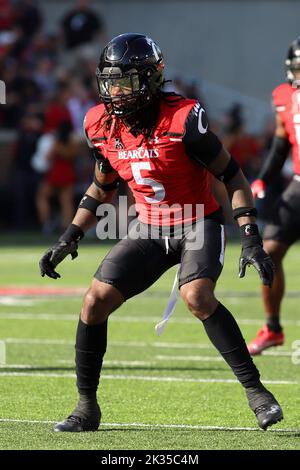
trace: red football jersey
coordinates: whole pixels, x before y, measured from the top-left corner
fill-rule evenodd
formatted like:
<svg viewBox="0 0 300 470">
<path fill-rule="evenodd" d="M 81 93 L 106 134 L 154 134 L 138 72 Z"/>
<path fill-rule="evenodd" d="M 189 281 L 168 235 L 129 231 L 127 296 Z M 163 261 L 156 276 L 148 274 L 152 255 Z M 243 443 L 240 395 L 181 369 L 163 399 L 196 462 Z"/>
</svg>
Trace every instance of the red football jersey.
<svg viewBox="0 0 300 470">
<path fill-rule="evenodd" d="M 182 140 L 185 130 L 185 121 L 190 111 L 196 104 L 196 100 L 182 99 L 173 101 L 171 105 L 162 101 L 158 120 L 150 139 L 141 135 L 134 137 L 122 121 L 114 121 L 109 132 L 99 125 L 101 117 L 106 108 L 101 104 L 90 109 L 86 116 L 84 125 L 87 136 L 91 142 L 110 163 L 113 168 L 128 184 L 134 196 L 139 220 L 144 223 L 155 225 L 173 225 L 194 222 L 200 216 L 197 212 L 197 204 L 203 204 L 204 215 L 208 215 L 220 208 L 211 191 L 211 176 L 205 168 L 193 160 L 187 153 Z"/>
<path fill-rule="evenodd" d="M 300 93 L 298 89 L 293 88 L 291 84 L 287 83 L 283 83 L 274 89 L 272 96 L 274 105 L 285 127 L 290 142 L 292 146 L 293 169 L 296 174 L 300 174 Z"/>
</svg>

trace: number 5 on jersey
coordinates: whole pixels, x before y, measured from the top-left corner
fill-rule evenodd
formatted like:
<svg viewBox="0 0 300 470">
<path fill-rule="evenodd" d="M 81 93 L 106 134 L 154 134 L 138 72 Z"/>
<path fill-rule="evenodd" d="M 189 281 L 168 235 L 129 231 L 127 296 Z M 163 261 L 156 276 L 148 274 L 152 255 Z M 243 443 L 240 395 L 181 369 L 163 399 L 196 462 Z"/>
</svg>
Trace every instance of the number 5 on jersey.
<svg viewBox="0 0 300 470">
<path fill-rule="evenodd" d="M 151 203 L 157 203 L 162 201 L 165 197 L 165 191 L 164 186 L 160 183 L 150 178 L 143 178 L 141 174 L 141 170 L 151 170 L 151 162 L 132 162 L 131 165 L 132 173 L 136 183 L 140 185 L 146 185 L 150 186 L 155 194 L 155 197 L 150 197 L 144 196 L 146 202 Z"/>
</svg>

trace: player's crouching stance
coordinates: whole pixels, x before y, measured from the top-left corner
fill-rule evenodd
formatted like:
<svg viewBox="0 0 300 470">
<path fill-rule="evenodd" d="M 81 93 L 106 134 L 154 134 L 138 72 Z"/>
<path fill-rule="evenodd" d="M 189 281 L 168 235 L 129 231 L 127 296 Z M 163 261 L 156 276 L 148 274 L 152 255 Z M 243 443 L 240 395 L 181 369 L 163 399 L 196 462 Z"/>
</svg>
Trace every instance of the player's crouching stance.
<svg viewBox="0 0 300 470">
<path fill-rule="evenodd" d="M 242 247 L 240 262 L 240 277 L 244 277 L 246 265 L 252 265 L 257 269 L 264 284 L 271 286 L 273 278 L 273 264 L 262 248 L 262 242 L 256 225 L 251 190 L 240 169 L 223 147 L 218 138 L 209 130 L 205 112 L 198 102 L 162 91 L 164 66 L 161 51 L 151 39 L 139 34 L 124 34 L 113 39 L 104 49 L 96 72 L 101 103 L 88 111 L 85 121 L 85 132 L 96 159 L 95 178 L 82 200 L 73 222 L 54 247 L 47 252 L 40 261 L 41 274 L 57 279 L 59 275 L 54 269 L 69 253 L 73 258 L 77 256 L 77 245 L 87 229 L 96 223 L 96 211 L 99 204 L 110 201 L 113 196 L 120 177 L 127 181 L 140 208 L 138 222 L 141 232 L 148 233 L 153 227 L 160 236 L 157 238 L 136 238 L 129 235 L 116 244 L 102 262 L 84 299 L 76 337 L 76 368 L 79 402 L 69 417 L 55 426 L 55 431 L 79 432 L 97 430 L 101 416 L 96 396 L 102 363 L 106 349 L 108 316 L 126 300 L 148 288 L 169 268 L 180 263 L 179 278 L 180 293 L 189 309 L 203 324 L 209 338 L 229 365 L 246 392 L 250 407 L 255 414 L 260 427 L 264 429 L 282 419 L 282 410 L 275 398 L 261 383 L 259 373 L 250 356 L 240 330 L 233 316 L 214 296 L 214 287 L 223 267 L 224 231 L 221 209 L 211 193 L 212 174 L 224 182 L 232 202 L 234 215 L 240 227 Z M 189 250 L 186 232 L 181 239 L 164 235 L 165 228 L 161 219 L 162 205 L 170 207 L 177 202 L 180 206 L 204 204 L 204 245 L 196 250 Z M 173 235 L 176 231 L 176 222 L 188 222 L 191 229 L 197 227 L 194 211 L 188 220 L 173 218 Z"/>
</svg>

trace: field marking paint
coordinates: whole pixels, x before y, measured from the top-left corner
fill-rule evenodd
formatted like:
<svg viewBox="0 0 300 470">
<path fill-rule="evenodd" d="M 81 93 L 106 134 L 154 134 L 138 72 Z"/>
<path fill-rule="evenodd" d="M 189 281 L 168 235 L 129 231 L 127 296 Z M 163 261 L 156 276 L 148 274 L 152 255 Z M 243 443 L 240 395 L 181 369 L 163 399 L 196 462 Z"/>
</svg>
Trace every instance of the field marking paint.
<svg viewBox="0 0 300 470">
<path fill-rule="evenodd" d="M 200 361 L 198 362 L 205 361 L 210 361 L 223 362 L 225 363 L 223 358 L 222 357 L 214 356 L 172 356 L 162 355 L 158 355 L 154 357 L 156 358 L 155 359 L 162 361 Z"/>
<path fill-rule="evenodd" d="M 59 314 L 39 313 L 35 314 L 31 313 L 5 312 L 0 312 L 0 319 L 10 319 L 33 320 L 67 321 L 69 320 L 74 321 L 78 321 L 78 314 Z M 160 320 L 160 316 L 154 317 L 139 317 L 138 314 L 135 316 L 124 316 L 123 317 L 121 313 L 120 316 L 111 316 L 109 320 L 114 322 L 129 323 L 156 323 Z M 263 319 L 243 319 L 235 318 L 239 325 L 254 325 L 258 326 L 262 324 Z M 187 324 L 196 325 L 197 320 L 192 318 L 180 319 L 173 318 L 171 321 L 171 324 Z M 282 324 L 286 326 L 300 326 L 300 320 L 283 320 Z"/>
<path fill-rule="evenodd" d="M 37 366 L 30 364 L 0 364 L 0 370 L 3 369 L 30 369 L 43 367 L 45 366 Z"/>
<path fill-rule="evenodd" d="M 5 365 L 6 363 L 6 345 L 5 341 L 0 340 L 0 366 Z"/>
<path fill-rule="evenodd" d="M 205 343 L 197 343 L 193 344 L 189 343 L 178 343 L 142 342 L 128 341 L 130 342 L 118 341 L 111 341 L 109 346 L 132 347 L 141 347 L 143 348 L 148 347 L 178 349 L 213 349 L 212 345 Z M 69 340 L 40 338 L 12 338 L 8 337 L 3 339 L 6 343 L 13 344 L 37 344 L 70 345 L 74 345 L 74 341 Z"/>
<path fill-rule="evenodd" d="M 54 321 L 52 320 L 59 321 L 78 321 L 78 315 L 68 314 L 48 314 L 44 313 L 36 314 L 29 313 L 29 314 L 24 313 L 6 312 L 0 312 L 0 319 L 6 319 L 29 320 L 41 320 Z"/>
<path fill-rule="evenodd" d="M 81 297 L 87 290 L 89 285 L 72 287 L 67 286 L 61 287 L 29 285 L 21 286 L 8 285 L 8 286 L 0 286 L 0 296 L 29 297 L 39 297 L 48 296 L 51 298 L 58 295 L 63 296 Z M 238 301 L 245 299 L 261 299 L 261 294 L 256 291 L 243 291 L 217 290 L 217 296 L 221 298 L 225 298 L 229 300 Z M 138 295 L 141 297 L 152 298 L 168 298 L 169 294 L 169 291 L 159 290 L 147 290 Z M 20 253 L 18 256 L 18 262 L 23 261 L 28 261 L 32 262 L 32 257 L 34 256 L 27 253 Z M 300 291 L 288 291 L 284 294 L 286 298 L 298 299 L 300 296 Z M 6 253 L 1 253 L 1 258 L 11 260 L 12 253 L 8 249 Z"/>
<path fill-rule="evenodd" d="M 148 366 L 153 366 L 155 363 L 155 361 L 141 361 L 135 360 L 131 361 L 127 360 L 104 360 L 103 362 L 104 366 L 107 365 L 116 365 L 133 366 L 137 365 Z"/>
<path fill-rule="evenodd" d="M 153 428 L 160 429 L 158 428 L 167 429 L 183 429 L 217 431 L 241 431 L 262 432 L 266 432 L 256 427 L 233 427 L 225 426 L 203 425 L 175 424 L 163 424 L 133 423 L 101 423 L 99 430 L 100 432 L 102 427 L 136 427 L 149 429 Z M 0 418 L 0 422 L 9 423 L 15 423 L 38 424 L 54 424 L 58 421 L 48 420 L 32 420 L 20 419 Z M 300 429 L 286 428 L 277 428 L 275 429 L 270 429 L 267 431 L 268 433 L 272 432 L 274 433 L 278 432 L 291 433 L 299 433 Z"/>
<path fill-rule="evenodd" d="M 135 380 L 145 381 L 160 382 L 172 382 L 195 383 L 215 383 L 232 384 L 230 383 L 238 384 L 238 381 L 235 379 L 224 379 L 202 378 L 191 378 L 169 377 L 144 376 L 130 375 L 114 375 L 102 374 L 101 377 L 102 380 Z M 76 378 L 76 375 L 73 373 L 60 373 L 62 374 L 54 373 L 37 373 L 33 371 L 32 373 L 28 372 L 0 372 L 0 377 L 30 377 L 45 378 L 49 377 L 56 378 Z M 263 384 L 284 385 L 300 385 L 300 381 L 278 380 L 264 380 Z"/>
<path fill-rule="evenodd" d="M 0 287 L 0 296 L 8 296 L 17 298 L 21 296 L 24 297 L 32 297 L 30 296 L 41 298 L 45 295 L 53 297 L 54 296 L 62 296 L 66 295 L 68 296 L 79 295 L 83 295 L 87 290 L 87 288 L 81 287 L 37 287 L 34 286 L 30 287 Z"/>
<path fill-rule="evenodd" d="M 46 345 L 44 344 L 51 345 L 74 345 L 76 341 L 72 341 L 57 339 L 52 339 L 32 338 L 5 338 L 4 341 L 9 344 L 29 344 L 34 345 L 32 344 L 42 345 Z"/>
<path fill-rule="evenodd" d="M 207 343 L 181 343 L 139 342 L 131 341 L 127 342 L 121 341 L 111 341 L 109 346 L 131 347 L 152 348 L 165 349 L 195 349 L 214 350 L 213 346 Z M 74 341 L 71 340 L 39 338 L 2 338 L 3 341 L 8 344 L 18 344 L 41 345 L 66 345 L 74 346 Z M 162 360 L 179 360 L 204 361 L 205 359 L 210 360 L 222 361 L 223 359 L 217 356 L 164 356 L 156 356 L 157 359 Z M 260 357 L 266 356 L 275 357 L 291 357 L 293 353 L 292 351 L 281 350 L 279 351 L 264 351 Z"/>
<path fill-rule="evenodd" d="M 42 301 L 42 299 L 28 299 L 20 298 L 13 296 L 0 296 L 0 305 L 9 306 L 32 306 Z"/>
<path fill-rule="evenodd" d="M 225 365 L 224 358 L 216 356 L 174 356 L 156 355 L 152 361 L 128 360 L 108 359 L 103 361 L 104 366 L 116 365 L 117 366 L 142 366 L 154 368 L 158 369 L 161 365 L 161 362 L 183 361 L 208 362 L 224 362 Z M 4 368 L 7 369 L 14 369 L 18 368 L 20 369 L 24 368 L 36 370 L 45 367 L 44 365 L 10 364 L 0 363 L 0 370 Z M 73 365 L 75 367 L 74 359 L 62 359 L 55 361 L 59 364 Z"/>
<path fill-rule="evenodd" d="M 294 352 L 288 351 L 263 351 L 263 352 L 260 356 L 260 357 L 267 356 L 275 357 L 280 356 L 291 357 L 293 353 Z"/>
</svg>

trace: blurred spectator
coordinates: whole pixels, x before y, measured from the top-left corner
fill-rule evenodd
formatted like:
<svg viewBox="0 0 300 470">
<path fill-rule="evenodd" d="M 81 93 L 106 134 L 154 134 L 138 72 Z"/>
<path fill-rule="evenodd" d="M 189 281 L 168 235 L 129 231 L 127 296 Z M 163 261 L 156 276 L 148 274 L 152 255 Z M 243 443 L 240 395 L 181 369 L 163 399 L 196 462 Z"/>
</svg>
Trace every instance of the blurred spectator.
<svg viewBox="0 0 300 470">
<path fill-rule="evenodd" d="M 68 101 L 67 105 L 71 118 L 72 123 L 74 128 L 77 133 L 83 134 L 83 122 L 85 115 L 90 108 L 96 104 L 95 101 L 90 98 L 90 94 L 86 87 L 78 80 L 73 80 L 71 87 L 72 96 Z"/>
<path fill-rule="evenodd" d="M 78 5 L 64 16 L 62 20 L 62 30 L 66 48 L 71 49 L 93 40 L 94 36 L 98 33 L 103 32 L 104 27 L 102 18 L 92 10 L 89 7 L 89 0 L 79 0 Z"/>
<path fill-rule="evenodd" d="M 186 88 L 185 84 L 182 78 L 178 76 L 176 76 L 171 80 L 167 80 L 166 85 L 165 83 L 164 90 L 166 92 L 174 92 L 180 95 L 185 96 Z"/>
<path fill-rule="evenodd" d="M 13 31 L 14 23 L 15 25 L 15 20 L 16 12 L 13 6 L 9 0 L 0 0 L 0 59 L 8 54 L 10 50 L 16 39 L 16 35 Z"/>
<path fill-rule="evenodd" d="M 18 0 L 13 7 L 12 2 L 5 0 L 0 0 L 0 58 L 3 57 L 15 58 L 21 62 L 26 62 L 27 57 L 26 56 L 30 51 L 30 47 L 32 40 L 41 27 L 42 21 L 42 16 L 37 6 L 30 0 Z"/>
<path fill-rule="evenodd" d="M 49 59 L 52 63 L 57 64 L 60 50 L 59 38 L 57 34 L 52 33 L 42 34 L 43 33 L 36 35 L 32 42 L 31 46 L 31 55 L 30 59 L 33 64 L 39 64 L 39 61 L 45 59 L 45 58 Z"/>
<path fill-rule="evenodd" d="M 24 36 L 27 40 L 32 38 L 40 29 L 42 25 L 42 15 L 36 3 L 38 2 L 31 0 L 18 0 L 15 5 L 16 9 L 16 24 L 21 30 Z"/>
<path fill-rule="evenodd" d="M 4 128 L 13 129 L 17 128 L 23 115 L 27 113 L 27 109 L 29 105 L 34 104 L 42 111 L 41 100 L 41 91 L 37 83 L 33 80 L 31 70 L 24 65 L 23 67 L 19 67 L 17 61 L 10 61 L 7 65 L 2 76 L 6 86 L 6 102 L 7 104 L 0 109 L 0 120 Z"/>
<path fill-rule="evenodd" d="M 237 162 L 248 179 L 252 180 L 255 176 L 257 172 L 257 167 L 260 163 L 260 156 L 261 148 L 259 140 L 245 131 L 244 124 L 244 120 L 242 114 L 242 106 L 239 104 L 234 104 L 229 110 L 226 117 L 227 118 L 227 122 L 225 126 L 223 139 L 222 139 L 224 147 L 225 147 Z"/>
<path fill-rule="evenodd" d="M 78 152 L 78 145 L 72 134 L 72 127 L 69 121 L 63 121 L 55 133 L 55 137 L 47 156 L 50 167 L 43 180 L 37 193 L 36 202 L 40 222 L 42 225 L 44 234 L 50 233 L 55 229 L 66 228 L 71 221 L 74 214 L 74 196 L 75 174 L 75 158 Z M 52 212 L 52 200 L 53 196 L 57 196 L 60 207 L 61 222 L 61 227 L 56 227 Z"/>
<path fill-rule="evenodd" d="M 201 96 L 198 85 L 196 80 L 192 80 L 186 85 L 185 90 L 185 95 L 187 98 L 194 99 L 200 101 L 205 108 L 203 100 L 202 101 Z"/>
<path fill-rule="evenodd" d="M 50 103 L 46 111 L 45 118 L 45 124 L 44 131 L 45 133 L 53 131 L 58 129 L 63 122 L 68 121 L 71 123 L 71 116 L 68 107 L 68 102 L 71 96 L 69 85 L 65 83 L 59 83 L 57 92 Z"/>
<path fill-rule="evenodd" d="M 15 23 L 16 13 L 16 11 L 10 0 L 0 0 L 0 32 L 7 31 L 11 30 Z"/>
<path fill-rule="evenodd" d="M 53 95 L 56 89 L 56 79 L 53 72 L 54 68 L 54 63 L 50 58 L 44 57 L 39 60 L 36 71 L 33 72 L 33 78 L 36 84 L 37 84 L 43 95 L 43 98 L 46 99 Z"/>
<path fill-rule="evenodd" d="M 15 229 L 23 229 L 34 228 L 36 224 L 35 203 L 35 198 L 40 176 L 33 169 L 31 165 L 31 159 L 36 149 L 37 142 L 42 130 L 42 120 L 37 116 L 33 114 L 26 114 L 21 120 L 14 152 L 14 161 L 11 185 L 13 189 L 11 193 L 13 199 L 12 204 L 12 224 Z"/>
</svg>

